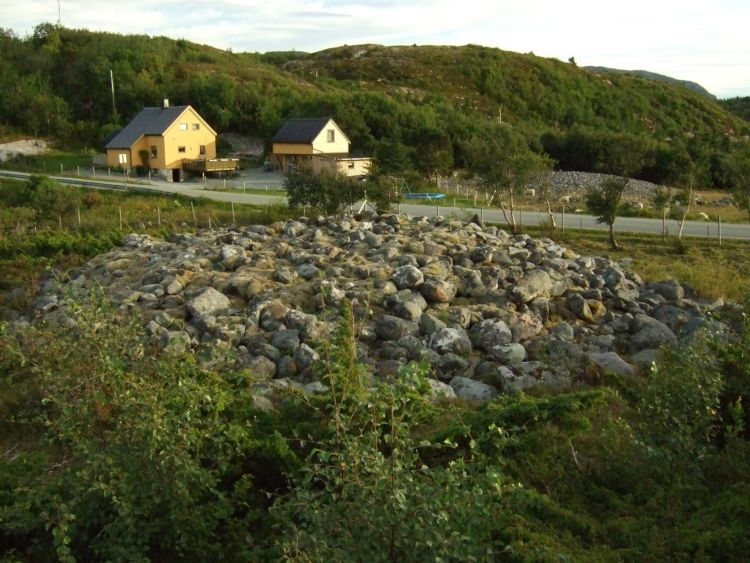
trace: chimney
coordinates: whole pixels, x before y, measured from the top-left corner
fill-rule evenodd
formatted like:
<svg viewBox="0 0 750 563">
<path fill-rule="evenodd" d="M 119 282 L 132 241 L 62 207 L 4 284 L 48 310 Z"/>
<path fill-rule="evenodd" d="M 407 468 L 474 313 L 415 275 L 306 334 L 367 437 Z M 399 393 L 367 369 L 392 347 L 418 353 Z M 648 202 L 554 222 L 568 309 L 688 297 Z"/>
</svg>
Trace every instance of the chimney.
<svg viewBox="0 0 750 563">
<path fill-rule="evenodd" d="M 170 107 L 169 103 L 169 99 L 165 98 L 163 100 L 163 108 L 166 109 Z"/>
</svg>

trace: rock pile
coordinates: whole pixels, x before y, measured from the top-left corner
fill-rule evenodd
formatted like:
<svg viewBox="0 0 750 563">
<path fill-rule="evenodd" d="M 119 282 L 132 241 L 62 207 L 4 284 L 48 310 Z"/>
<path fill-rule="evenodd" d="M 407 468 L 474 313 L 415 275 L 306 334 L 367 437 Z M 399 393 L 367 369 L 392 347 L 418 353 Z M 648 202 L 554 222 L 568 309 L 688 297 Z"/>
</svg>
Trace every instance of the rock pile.
<svg viewBox="0 0 750 563">
<path fill-rule="evenodd" d="M 126 236 L 123 247 L 97 257 L 70 275 L 72 285 L 84 290 L 103 285 L 111 302 L 138 311 L 148 334 L 167 348 L 186 351 L 206 344 L 236 348 L 241 364 L 267 382 L 265 388 L 302 384 L 309 393 L 323 390 L 312 366 L 319 357 L 319 345 L 331 333 L 346 302 L 351 306 L 358 330 L 357 354 L 374 378 L 396 376 L 401 365 L 413 360 L 424 360 L 432 367 L 434 392 L 471 400 L 487 400 L 503 392 L 540 385 L 561 390 L 593 379 L 606 370 L 628 375 L 653 361 L 657 349 L 708 331 L 724 331 L 728 328 L 705 314 L 722 303 L 703 304 L 675 280 L 649 284 L 607 257 L 581 257 L 550 240 L 509 234 L 498 228 L 440 218 L 408 218 L 391 214 L 337 220 L 323 217 L 191 234 L 178 234 L 161 241 L 139 233 Z M 60 288 L 50 281 L 43 286 L 29 313 L 66 326 L 75 324 Z"/>
</svg>

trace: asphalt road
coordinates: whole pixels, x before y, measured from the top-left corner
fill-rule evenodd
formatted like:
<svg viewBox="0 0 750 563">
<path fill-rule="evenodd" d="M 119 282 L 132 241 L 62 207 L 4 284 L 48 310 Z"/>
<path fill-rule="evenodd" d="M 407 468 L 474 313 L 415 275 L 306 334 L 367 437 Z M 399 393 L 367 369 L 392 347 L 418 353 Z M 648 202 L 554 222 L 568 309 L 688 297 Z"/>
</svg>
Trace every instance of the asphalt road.
<svg viewBox="0 0 750 563">
<path fill-rule="evenodd" d="M 174 183 L 157 180 L 145 181 L 141 179 L 133 179 L 129 182 L 113 182 L 90 178 L 73 178 L 65 176 L 52 176 L 52 178 L 65 185 L 73 185 L 101 189 L 112 189 L 176 194 L 196 198 L 206 198 L 218 201 L 258 205 L 286 204 L 286 198 L 277 191 L 270 190 L 268 194 L 249 194 L 236 191 L 226 191 L 205 190 L 200 183 Z M 503 224 L 505 220 L 500 209 L 469 209 L 438 205 L 401 204 L 398 206 L 400 212 L 415 216 L 445 216 L 470 217 L 475 213 L 482 216 L 484 221 Z M 720 228 L 722 238 L 729 239 L 750 240 L 750 225 L 726 223 L 699 221 L 686 221 L 683 234 L 687 236 L 718 238 Z M 661 234 L 662 230 L 662 220 L 654 219 L 619 217 L 614 225 L 617 232 Z M 606 225 L 598 224 L 592 215 L 555 213 L 557 228 L 592 230 L 606 230 Z M 547 213 L 524 211 L 517 213 L 517 220 L 523 225 L 534 226 L 548 222 Z M 4 170 L 0 170 L 0 177 L 26 179 L 30 174 Z M 679 226 L 675 220 L 667 220 L 667 229 L 670 234 L 676 234 Z"/>
</svg>

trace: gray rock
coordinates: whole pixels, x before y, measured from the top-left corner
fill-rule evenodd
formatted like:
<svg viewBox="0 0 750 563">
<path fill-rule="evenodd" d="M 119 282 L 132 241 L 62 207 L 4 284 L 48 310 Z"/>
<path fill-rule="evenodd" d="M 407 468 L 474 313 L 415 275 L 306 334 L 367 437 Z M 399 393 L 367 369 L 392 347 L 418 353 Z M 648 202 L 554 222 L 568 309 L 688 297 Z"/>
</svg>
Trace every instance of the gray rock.
<svg viewBox="0 0 750 563">
<path fill-rule="evenodd" d="M 417 288 L 423 283 L 424 279 L 423 273 L 415 266 L 407 264 L 399 267 L 394 270 L 391 276 L 391 278 L 399 289 L 412 289 Z"/>
<path fill-rule="evenodd" d="M 296 271 L 302 279 L 309 280 L 314 279 L 319 277 L 321 272 L 319 268 L 315 264 L 311 263 L 306 263 L 297 267 Z"/>
<path fill-rule="evenodd" d="M 230 307 L 230 301 L 227 296 L 211 287 L 206 287 L 198 292 L 194 297 L 187 302 L 187 307 L 192 317 L 221 314 Z"/>
<path fill-rule="evenodd" d="M 281 356 L 276 363 L 277 369 L 276 374 L 277 378 L 295 378 L 297 375 L 297 366 L 295 361 L 293 357 L 289 356 Z"/>
<path fill-rule="evenodd" d="M 271 379 L 275 376 L 276 370 L 276 364 L 265 356 L 246 356 L 243 362 L 243 366 L 253 375 L 262 380 L 267 379 Z"/>
<path fill-rule="evenodd" d="M 678 301 L 683 299 L 685 295 L 684 288 L 677 281 L 672 279 L 673 280 L 665 280 L 654 285 L 651 289 L 653 292 L 660 295 L 669 301 Z"/>
<path fill-rule="evenodd" d="M 527 303 L 538 297 L 549 297 L 553 284 L 552 280 L 547 272 L 539 269 L 535 269 L 525 273 L 523 277 L 513 286 L 509 289 L 509 294 L 513 300 L 519 303 Z"/>
<path fill-rule="evenodd" d="M 658 350 L 654 349 L 645 349 L 638 352 L 630 357 L 631 362 L 642 370 L 647 369 L 657 360 L 658 354 Z"/>
<path fill-rule="evenodd" d="M 469 401 L 490 401 L 497 397 L 498 391 L 495 387 L 461 376 L 455 376 L 450 380 L 449 384 L 458 398 Z"/>
<path fill-rule="evenodd" d="M 487 352 L 491 351 L 494 346 L 508 344 L 513 340 L 512 332 L 505 322 L 499 319 L 488 319 L 475 324 L 471 329 L 470 334 L 471 341 L 475 348 Z"/>
<path fill-rule="evenodd" d="M 568 323 L 564 322 L 560 322 L 551 328 L 549 332 L 550 337 L 559 339 L 564 340 L 570 341 L 574 340 L 575 335 L 572 327 Z"/>
<path fill-rule="evenodd" d="M 592 323 L 595 321 L 594 315 L 590 309 L 586 299 L 579 293 L 574 292 L 569 294 L 566 300 L 566 305 L 578 318 L 587 322 Z"/>
<path fill-rule="evenodd" d="M 391 315 L 383 315 L 376 320 L 375 325 L 375 331 L 378 337 L 382 340 L 397 340 L 402 337 L 408 335 L 417 336 L 419 333 L 419 328 L 417 324 Z"/>
<path fill-rule="evenodd" d="M 452 353 L 459 355 L 467 355 L 471 353 L 472 347 L 471 342 L 468 335 L 464 329 L 460 327 L 446 327 L 438 330 L 432 334 L 429 340 L 429 347 L 433 350 L 441 354 Z"/>
<path fill-rule="evenodd" d="M 512 343 L 508 344 L 501 344 L 493 346 L 488 353 L 489 358 L 504 365 L 515 366 L 523 362 L 526 358 L 526 350 L 523 345 L 516 343 Z"/>
<path fill-rule="evenodd" d="M 416 336 L 408 335 L 398 339 L 397 344 L 406 351 L 408 360 L 415 361 L 421 360 L 425 349 L 424 343 Z"/>
<path fill-rule="evenodd" d="M 428 279 L 421 286 L 420 291 L 426 300 L 433 303 L 450 303 L 456 295 L 457 291 L 457 286 L 453 282 L 444 280 Z"/>
<path fill-rule="evenodd" d="M 299 331 L 295 329 L 282 329 L 273 333 L 271 344 L 283 354 L 292 355 L 300 345 Z"/>
<path fill-rule="evenodd" d="M 630 341 L 630 348 L 634 353 L 644 349 L 660 347 L 664 345 L 673 346 L 677 346 L 677 339 L 674 333 L 670 330 L 668 326 L 653 318 L 642 314 L 639 314 L 635 316 L 633 329 L 634 333 Z"/>
<path fill-rule="evenodd" d="M 309 346 L 303 343 L 297 349 L 294 354 L 294 360 L 299 372 L 306 370 L 312 366 L 314 362 L 318 361 L 320 358 L 319 354 Z"/>
<path fill-rule="evenodd" d="M 420 316 L 419 323 L 419 328 L 420 334 L 428 336 L 435 332 L 441 328 L 445 328 L 446 324 L 435 316 L 428 313 L 424 313 Z"/>
<path fill-rule="evenodd" d="M 456 397 L 454 390 L 449 384 L 431 378 L 426 380 L 430 387 L 429 397 L 431 401 L 436 402 L 443 400 L 448 400 L 455 399 Z"/>
<path fill-rule="evenodd" d="M 291 284 L 297 279 L 298 275 L 296 271 L 291 268 L 285 268 L 280 268 L 274 271 L 273 275 L 273 279 L 278 282 L 284 284 Z"/>
<path fill-rule="evenodd" d="M 631 376 L 635 374 L 635 371 L 633 367 L 622 359 L 616 352 L 605 352 L 601 353 L 591 353 L 587 355 L 593 363 L 603 371 L 622 375 Z"/>
</svg>

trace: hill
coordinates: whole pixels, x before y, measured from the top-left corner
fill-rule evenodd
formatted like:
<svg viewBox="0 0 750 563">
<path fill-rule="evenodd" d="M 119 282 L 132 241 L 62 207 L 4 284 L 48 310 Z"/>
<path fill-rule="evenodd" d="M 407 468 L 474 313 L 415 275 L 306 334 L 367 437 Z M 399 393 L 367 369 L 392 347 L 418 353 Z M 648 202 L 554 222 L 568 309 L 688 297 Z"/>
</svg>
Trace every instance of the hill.
<svg viewBox="0 0 750 563">
<path fill-rule="evenodd" d="M 691 81 L 677 79 L 669 76 L 644 70 L 628 70 L 616 69 L 599 66 L 588 66 L 584 68 L 593 72 L 600 73 L 629 74 L 653 80 L 682 86 L 712 99 L 716 99 L 716 97 L 699 84 Z"/>
<path fill-rule="evenodd" d="M 660 183 L 678 183 L 692 162 L 702 183 L 717 186 L 727 186 L 723 164 L 736 139 L 750 132 L 750 126 L 717 102 L 681 87 L 632 75 L 598 74 L 557 60 L 472 45 L 460 47 L 385 47 L 376 45 L 346 46 L 319 52 L 234 53 L 165 37 L 129 36 L 66 29 L 43 23 L 25 40 L 0 31 L 0 122 L 6 135 L 21 133 L 48 136 L 97 148 L 106 134 L 146 105 L 158 105 L 162 98 L 193 105 L 220 131 L 234 131 L 264 138 L 266 142 L 289 116 L 331 115 L 343 127 L 357 152 L 374 155 L 382 172 L 446 173 L 456 168 L 479 167 L 477 146 L 490 146 L 485 152 L 495 160 L 520 151 L 547 152 L 560 168 L 624 174 Z M 112 107 L 108 70 L 114 72 L 116 113 Z"/>
<path fill-rule="evenodd" d="M 722 100 L 720 102 L 727 110 L 735 114 L 745 120 L 750 122 L 750 96 L 745 97 L 738 97 Z"/>
</svg>

